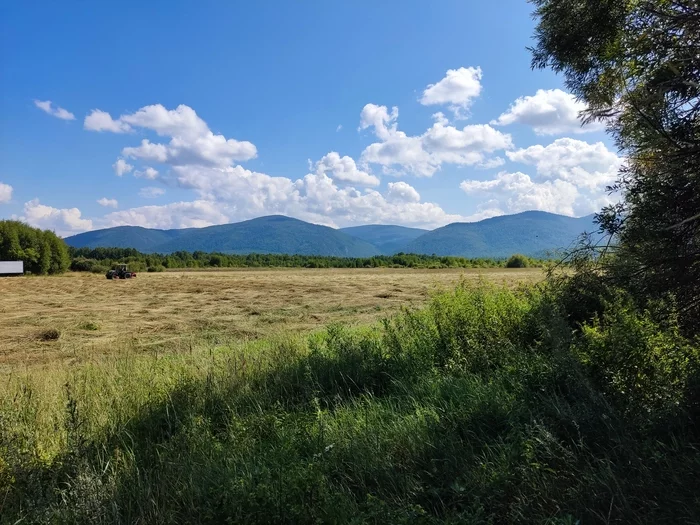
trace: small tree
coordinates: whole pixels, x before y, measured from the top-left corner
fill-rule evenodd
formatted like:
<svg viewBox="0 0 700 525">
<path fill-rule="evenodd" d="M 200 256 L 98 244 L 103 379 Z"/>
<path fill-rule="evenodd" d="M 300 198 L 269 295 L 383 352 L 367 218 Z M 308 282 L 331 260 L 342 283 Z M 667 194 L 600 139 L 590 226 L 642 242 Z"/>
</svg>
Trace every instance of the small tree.
<svg viewBox="0 0 700 525">
<path fill-rule="evenodd" d="M 515 254 L 510 257 L 506 263 L 506 268 L 526 268 L 528 265 L 528 258 L 521 254 Z"/>
</svg>

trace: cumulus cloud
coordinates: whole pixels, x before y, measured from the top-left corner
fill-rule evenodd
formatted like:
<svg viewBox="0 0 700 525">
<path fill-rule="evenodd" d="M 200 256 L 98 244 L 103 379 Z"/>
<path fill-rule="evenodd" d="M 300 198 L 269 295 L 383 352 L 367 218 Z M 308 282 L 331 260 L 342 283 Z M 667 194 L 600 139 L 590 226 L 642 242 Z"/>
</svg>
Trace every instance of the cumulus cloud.
<svg viewBox="0 0 700 525">
<path fill-rule="evenodd" d="M 131 172 L 133 170 L 133 166 L 129 164 L 123 159 L 119 158 L 112 166 L 116 175 L 120 177 L 127 173 Z"/>
<path fill-rule="evenodd" d="M 95 108 L 91 113 L 86 116 L 84 120 L 84 129 L 92 131 L 106 131 L 116 133 L 126 133 L 131 131 L 131 127 L 126 123 L 119 120 L 113 120 L 109 113 L 103 111 Z"/>
<path fill-rule="evenodd" d="M 589 123 L 583 127 L 579 114 L 587 108 L 585 103 L 576 100 L 574 96 L 559 89 L 545 90 L 539 89 L 534 96 L 526 96 L 518 98 L 507 111 L 491 122 L 492 125 L 503 126 L 518 123 L 532 127 L 538 135 L 548 135 L 570 133 L 581 133 L 598 131 L 604 128 L 603 124 L 599 122 Z"/>
<path fill-rule="evenodd" d="M 6 203 L 11 200 L 13 191 L 13 187 L 7 184 L 0 182 L 0 203 Z"/>
<path fill-rule="evenodd" d="M 104 197 L 102 198 L 97 200 L 96 202 L 100 205 L 104 207 L 108 207 L 117 208 L 118 206 L 118 201 L 115 199 L 109 199 Z"/>
<path fill-rule="evenodd" d="M 546 146 L 538 145 L 505 153 L 511 161 L 535 166 L 539 176 L 549 179 L 558 179 L 566 181 L 578 187 L 590 190 L 602 190 L 616 180 L 618 172 L 624 160 L 605 146 L 602 142 L 591 144 L 584 141 L 568 138 L 561 138 Z"/>
<path fill-rule="evenodd" d="M 156 198 L 165 194 L 165 190 L 163 188 L 155 187 L 143 187 L 139 192 L 139 196 L 143 198 Z"/>
<path fill-rule="evenodd" d="M 462 182 L 461 189 L 471 195 L 484 195 L 496 202 L 491 208 L 513 213 L 532 209 L 577 216 L 589 214 L 600 210 L 603 206 L 613 203 L 617 197 L 606 195 L 605 188 L 615 180 L 624 159 L 608 149 L 602 142 L 590 143 L 570 138 L 560 138 L 547 145 L 537 145 L 505 152 L 510 161 L 534 167 L 534 176 L 519 171 L 515 172 L 502 171 L 493 178 L 485 180 L 468 179 Z"/>
<path fill-rule="evenodd" d="M 482 86 L 481 85 L 482 71 L 480 67 L 461 68 L 448 70 L 445 77 L 435 84 L 429 85 L 424 91 L 420 100 L 421 104 L 426 105 L 448 105 L 457 118 L 463 118 L 467 110 L 474 99 L 480 95 Z"/>
<path fill-rule="evenodd" d="M 579 195 L 577 188 L 573 184 L 561 180 L 547 181 L 540 183 L 535 182 L 526 174 L 519 172 L 512 173 L 500 172 L 494 179 L 485 181 L 466 180 L 461 183 L 460 188 L 468 194 L 483 194 L 500 196 L 499 202 L 504 202 L 508 212 L 513 213 L 530 210 L 539 210 L 568 215 L 575 215 L 574 207 Z"/>
<path fill-rule="evenodd" d="M 337 152 L 330 152 L 317 162 L 315 166 L 315 170 L 318 175 L 330 173 L 331 179 L 344 183 L 356 184 L 360 186 L 378 186 L 380 182 L 377 177 L 357 168 L 355 161 L 350 156 L 345 156 L 341 157 Z"/>
<path fill-rule="evenodd" d="M 398 114 L 398 107 L 393 107 L 390 114 L 386 106 L 381 106 L 369 103 L 361 110 L 359 131 L 372 127 L 376 136 L 382 140 L 387 140 L 396 133 Z"/>
<path fill-rule="evenodd" d="M 144 178 L 149 180 L 153 180 L 157 178 L 159 174 L 157 170 L 151 167 L 147 167 L 143 170 L 138 170 L 134 171 L 134 176 L 138 178 Z"/>
<path fill-rule="evenodd" d="M 111 213 L 105 216 L 101 221 L 105 227 L 131 225 L 162 229 L 203 227 L 230 222 L 228 216 L 221 212 L 217 203 L 199 200 L 191 202 L 176 202 L 161 206 L 145 206 Z"/>
<path fill-rule="evenodd" d="M 269 214 L 282 214 L 329 226 L 343 226 L 367 223 L 396 223 L 426 226 L 436 226 L 459 220 L 460 216 L 447 214 L 437 204 L 416 202 L 410 192 L 410 186 L 405 184 L 404 199 L 398 199 L 402 186 L 389 190 L 386 195 L 371 189 L 359 190 L 351 186 L 340 186 L 326 173 L 313 172 L 295 180 L 284 177 L 275 177 L 236 166 L 225 168 L 190 167 L 174 167 L 171 182 L 180 188 L 194 190 L 202 201 L 217 203 L 220 210 L 232 220 L 242 220 Z"/>
<path fill-rule="evenodd" d="M 460 129 L 446 124 L 446 120 L 439 114 L 435 114 L 435 122 L 424 134 L 412 137 L 397 129 L 398 108 L 393 108 L 391 113 L 383 106 L 367 104 L 361 114 L 360 129 L 373 128 L 376 136 L 382 141 L 367 146 L 360 157 L 362 165 L 376 164 L 381 165 L 386 173 L 398 174 L 406 172 L 419 176 L 432 176 L 444 163 L 459 165 L 490 165 L 497 161 L 488 157 L 493 152 L 512 148 L 512 138 L 488 125 L 469 125 Z"/>
<path fill-rule="evenodd" d="M 85 129 L 122 133 L 138 128 L 154 131 L 157 135 L 170 138 L 169 143 L 153 143 L 147 139 L 143 139 L 140 145 L 123 149 L 122 154 L 126 157 L 152 162 L 167 163 L 173 165 L 199 165 L 225 167 L 236 161 L 249 160 L 257 156 L 257 148 L 249 141 L 237 141 L 212 132 L 204 120 L 199 117 L 193 109 L 185 105 L 180 105 L 172 111 L 159 104 L 143 107 L 134 113 L 123 115 L 114 120 L 108 113 L 95 109 L 85 120 Z"/>
<path fill-rule="evenodd" d="M 34 199 L 24 204 L 24 215 L 19 219 L 30 224 L 30 225 L 44 229 L 49 229 L 55 231 L 58 235 L 65 236 L 92 229 L 93 225 L 92 221 L 88 219 L 83 219 L 81 212 L 78 208 L 60 209 L 55 208 L 41 204 L 38 199 Z"/>
<path fill-rule="evenodd" d="M 67 110 L 61 107 L 55 107 L 50 100 L 45 101 L 35 100 L 34 101 L 35 106 L 50 115 L 63 120 L 75 120 L 74 114 Z"/>
<path fill-rule="evenodd" d="M 401 182 L 389 183 L 388 186 L 387 198 L 389 201 L 410 202 L 420 202 L 420 194 L 410 185 L 404 182 L 400 181 Z"/>
</svg>

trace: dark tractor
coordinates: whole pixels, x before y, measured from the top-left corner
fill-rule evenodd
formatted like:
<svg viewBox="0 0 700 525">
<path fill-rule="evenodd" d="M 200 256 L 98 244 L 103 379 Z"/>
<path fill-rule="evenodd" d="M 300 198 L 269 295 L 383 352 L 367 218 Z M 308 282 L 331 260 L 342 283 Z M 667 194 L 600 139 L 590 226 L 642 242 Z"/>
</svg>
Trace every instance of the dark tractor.
<svg viewBox="0 0 700 525">
<path fill-rule="evenodd" d="M 136 272 L 132 272 L 128 270 L 128 266 L 124 264 L 120 264 L 116 269 L 109 270 L 106 274 L 106 279 L 128 279 L 136 277 Z"/>
</svg>

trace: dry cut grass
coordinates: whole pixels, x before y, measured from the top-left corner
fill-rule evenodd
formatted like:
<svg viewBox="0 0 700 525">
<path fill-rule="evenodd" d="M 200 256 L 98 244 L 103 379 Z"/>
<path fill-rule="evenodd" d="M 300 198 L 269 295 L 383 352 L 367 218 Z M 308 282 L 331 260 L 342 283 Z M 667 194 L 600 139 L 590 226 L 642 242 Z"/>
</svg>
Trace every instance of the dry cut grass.
<svg viewBox="0 0 700 525">
<path fill-rule="evenodd" d="M 135 352 L 146 353 L 186 352 L 202 342 L 210 344 L 267 337 L 280 332 L 291 333 L 309 331 L 334 322 L 360 324 L 372 322 L 404 306 L 422 304 L 433 290 L 451 287 L 461 278 L 473 280 L 481 279 L 514 285 L 542 279 L 540 269 L 430 270 L 383 269 L 246 269 L 246 270 L 141 274 L 134 280 L 110 281 L 101 275 L 77 274 L 49 277 L 0 278 L 0 369 L 13 370 L 58 363 L 69 364 L 85 362 L 101 356 Z"/>
</svg>

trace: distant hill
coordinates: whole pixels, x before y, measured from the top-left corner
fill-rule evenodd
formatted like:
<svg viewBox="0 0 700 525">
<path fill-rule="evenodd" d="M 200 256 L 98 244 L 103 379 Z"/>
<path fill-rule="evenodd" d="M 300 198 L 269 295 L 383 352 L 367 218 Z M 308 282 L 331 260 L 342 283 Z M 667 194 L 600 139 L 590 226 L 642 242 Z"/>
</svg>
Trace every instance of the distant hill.
<svg viewBox="0 0 700 525">
<path fill-rule="evenodd" d="M 418 237 L 428 232 L 429 230 L 392 225 L 365 225 L 361 226 L 342 228 L 341 231 L 355 237 L 374 245 L 383 255 L 391 255 L 403 251 L 406 245 Z"/>
<path fill-rule="evenodd" d="M 501 216 L 473 223 L 454 223 L 432 231 L 388 225 L 370 225 L 346 228 L 339 230 L 283 216 L 268 216 L 232 224 L 175 230 L 161 230 L 130 226 L 124 226 L 83 233 L 64 239 L 72 247 L 110 247 L 133 248 L 145 253 L 170 253 L 181 250 L 188 251 L 222 252 L 235 254 L 258 253 L 315 255 L 346 257 L 368 257 L 381 254 L 410 253 L 499 258 L 517 253 L 544 258 L 548 252 L 567 247 L 584 231 L 594 231 L 592 217 L 574 218 L 543 212 L 531 211 L 513 215 Z"/>
<path fill-rule="evenodd" d="M 92 248 L 103 247 L 134 248 L 141 252 L 147 253 L 156 251 L 155 248 L 192 231 L 194 229 L 175 229 L 167 230 L 151 229 L 135 226 L 121 226 L 99 230 L 91 231 L 65 238 L 67 245 L 78 248 L 87 247 Z"/>
<path fill-rule="evenodd" d="M 320 255 L 348 257 L 367 257 L 379 254 L 379 250 L 371 244 L 332 228 L 318 225 L 283 216 L 267 216 L 238 223 L 214 226 L 193 230 L 157 247 L 156 251 L 168 253 L 179 250 L 196 251 L 216 251 L 228 253 L 266 253 L 289 254 Z"/>
<path fill-rule="evenodd" d="M 145 253 L 169 253 L 182 250 L 233 253 L 241 254 L 250 253 L 264 253 L 318 255 L 346 257 L 367 257 L 380 254 L 379 250 L 371 244 L 333 228 L 313 224 L 283 216 L 268 216 L 238 223 L 180 230 L 157 230 L 126 226 L 105 229 L 77 235 L 64 239 L 72 247 L 131 247 Z"/>
<path fill-rule="evenodd" d="M 593 215 L 580 218 L 575 218 L 539 211 L 529 211 L 513 215 L 500 216 L 472 223 L 453 223 L 426 233 L 406 245 L 403 251 L 410 253 L 434 254 L 447 256 L 484 257 L 502 258 L 517 253 L 535 257 L 545 257 L 548 253 L 556 250 L 568 248 L 584 230 L 588 232 L 597 230 L 593 223 Z"/>
</svg>

